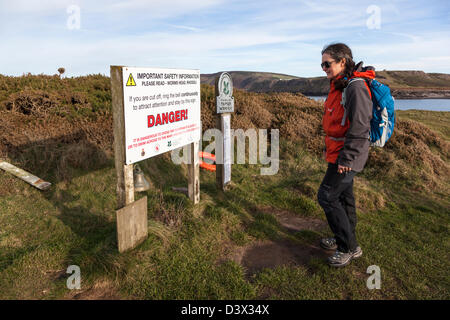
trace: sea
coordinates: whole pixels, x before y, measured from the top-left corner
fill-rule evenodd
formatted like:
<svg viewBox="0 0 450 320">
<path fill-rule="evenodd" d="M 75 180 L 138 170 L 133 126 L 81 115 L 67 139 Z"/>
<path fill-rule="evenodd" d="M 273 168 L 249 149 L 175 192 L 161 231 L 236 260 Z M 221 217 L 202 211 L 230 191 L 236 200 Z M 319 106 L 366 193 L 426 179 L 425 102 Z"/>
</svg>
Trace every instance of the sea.
<svg viewBox="0 0 450 320">
<path fill-rule="evenodd" d="M 418 110 L 439 111 L 443 111 L 450 112 L 450 99 L 395 99 L 395 109 L 400 110 L 409 110 L 414 109 Z M 318 101 L 322 100 L 326 100 L 327 96 L 309 96 L 307 97 Z"/>
</svg>

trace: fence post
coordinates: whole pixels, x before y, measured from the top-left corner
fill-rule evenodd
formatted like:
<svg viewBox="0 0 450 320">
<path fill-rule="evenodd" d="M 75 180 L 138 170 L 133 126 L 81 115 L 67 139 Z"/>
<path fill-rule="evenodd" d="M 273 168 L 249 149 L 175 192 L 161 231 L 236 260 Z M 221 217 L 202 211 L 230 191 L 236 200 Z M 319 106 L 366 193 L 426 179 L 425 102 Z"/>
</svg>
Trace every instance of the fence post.
<svg viewBox="0 0 450 320">
<path fill-rule="evenodd" d="M 194 142 L 189 145 L 189 150 L 188 173 L 188 193 L 189 197 L 194 204 L 199 203 L 200 199 L 200 190 L 199 167 L 199 142 Z"/>
<path fill-rule="evenodd" d="M 231 160 L 234 154 L 234 150 L 231 150 L 231 136 L 230 132 L 231 128 L 231 113 L 234 112 L 234 107 L 233 86 L 231 77 L 227 72 L 220 74 L 220 77 L 216 78 L 215 85 L 216 107 L 216 128 L 219 129 L 222 134 L 222 144 L 218 145 L 216 140 L 216 182 L 218 189 L 224 191 L 227 184 L 231 183 Z M 218 152 L 219 148 L 221 152 Z"/>
</svg>

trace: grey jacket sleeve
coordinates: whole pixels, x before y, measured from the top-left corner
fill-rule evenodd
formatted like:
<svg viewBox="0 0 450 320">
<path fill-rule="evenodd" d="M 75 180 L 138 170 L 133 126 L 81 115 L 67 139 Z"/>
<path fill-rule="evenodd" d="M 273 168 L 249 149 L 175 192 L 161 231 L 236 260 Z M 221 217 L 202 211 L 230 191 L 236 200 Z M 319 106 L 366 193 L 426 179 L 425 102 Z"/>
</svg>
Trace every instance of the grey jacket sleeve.
<svg viewBox="0 0 450 320">
<path fill-rule="evenodd" d="M 358 172 L 362 170 L 367 160 L 370 143 L 368 139 L 370 127 L 370 121 L 372 117 L 372 101 L 364 81 L 357 80 L 351 83 L 346 90 L 346 100 L 345 107 L 347 111 L 347 115 L 350 122 L 350 126 L 346 134 L 344 145 L 340 152 L 338 159 L 338 164 L 344 166 L 349 167 L 353 170 Z"/>
</svg>

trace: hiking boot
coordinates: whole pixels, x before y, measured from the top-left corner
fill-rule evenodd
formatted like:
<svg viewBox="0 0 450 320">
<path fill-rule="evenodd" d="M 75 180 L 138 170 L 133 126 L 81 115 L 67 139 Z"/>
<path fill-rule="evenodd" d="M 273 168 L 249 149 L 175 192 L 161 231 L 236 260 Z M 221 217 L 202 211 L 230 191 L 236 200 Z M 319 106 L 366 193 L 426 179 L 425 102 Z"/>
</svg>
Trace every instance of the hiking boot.
<svg viewBox="0 0 450 320">
<path fill-rule="evenodd" d="M 348 265 L 352 259 L 353 256 L 352 253 L 345 253 L 338 250 L 337 249 L 332 257 L 331 255 L 328 259 L 328 263 L 330 266 L 337 267 L 342 267 Z"/>
<path fill-rule="evenodd" d="M 320 246 L 324 249 L 329 250 L 336 250 L 337 248 L 336 239 L 334 238 L 322 238 L 320 242 Z"/>
<path fill-rule="evenodd" d="M 359 246 L 357 246 L 355 250 L 351 251 L 352 257 L 352 259 L 356 259 L 362 256 L 363 253 L 361 247 Z"/>
</svg>

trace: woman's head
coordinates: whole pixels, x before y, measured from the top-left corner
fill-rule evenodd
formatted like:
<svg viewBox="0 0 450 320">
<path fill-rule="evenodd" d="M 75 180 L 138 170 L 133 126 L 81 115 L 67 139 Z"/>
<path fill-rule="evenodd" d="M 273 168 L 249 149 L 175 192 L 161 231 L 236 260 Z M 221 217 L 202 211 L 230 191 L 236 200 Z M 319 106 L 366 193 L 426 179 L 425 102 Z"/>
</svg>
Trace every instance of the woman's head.
<svg viewBox="0 0 450 320">
<path fill-rule="evenodd" d="M 342 75 L 347 78 L 340 81 L 337 79 L 336 84 L 337 89 L 343 89 L 346 85 L 354 69 L 355 65 L 352 54 L 351 49 L 346 45 L 342 43 L 337 43 L 335 44 L 331 44 L 325 47 L 322 51 L 322 64 L 321 64 L 323 71 L 327 74 L 327 78 L 331 80 L 335 80 L 338 75 Z"/>
</svg>

